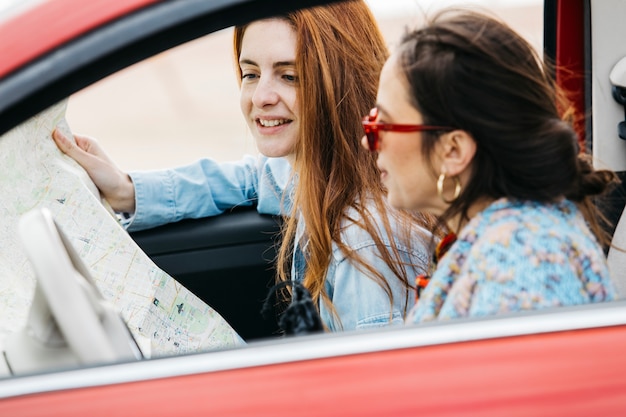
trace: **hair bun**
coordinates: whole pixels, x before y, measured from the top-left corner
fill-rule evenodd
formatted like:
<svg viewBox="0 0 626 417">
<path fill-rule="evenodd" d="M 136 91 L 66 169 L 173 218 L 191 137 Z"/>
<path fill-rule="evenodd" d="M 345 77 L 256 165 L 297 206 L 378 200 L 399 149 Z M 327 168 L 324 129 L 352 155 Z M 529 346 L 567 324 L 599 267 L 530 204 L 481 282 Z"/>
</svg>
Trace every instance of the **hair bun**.
<svg viewBox="0 0 626 417">
<path fill-rule="evenodd" d="M 610 187 L 617 185 L 620 181 L 617 174 L 609 170 L 594 170 L 590 155 L 586 154 L 579 154 L 577 159 L 579 175 L 573 190 L 567 197 L 572 200 L 578 202 L 583 200 L 587 196 L 596 196 L 604 193 Z"/>
</svg>

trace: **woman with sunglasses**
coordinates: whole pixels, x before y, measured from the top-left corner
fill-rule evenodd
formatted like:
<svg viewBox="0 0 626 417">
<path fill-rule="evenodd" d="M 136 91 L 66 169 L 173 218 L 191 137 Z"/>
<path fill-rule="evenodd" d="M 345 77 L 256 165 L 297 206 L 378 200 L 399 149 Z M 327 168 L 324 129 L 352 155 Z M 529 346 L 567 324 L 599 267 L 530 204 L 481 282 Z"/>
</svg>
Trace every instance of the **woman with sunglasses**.
<svg viewBox="0 0 626 417">
<path fill-rule="evenodd" d="M 383 38 L 369 9 L 363 1 L 356 0 L 294 12 L 284 16 L 255 22 L 235 29 L 234 46 L 241 89 L 241 109 L 263 158 L 248 157 L 236 163 L 221 163 L 208 159 L 180 168 L 160 171 L 124 173 L 117 169 L 91 139 L 77 136 L 77 146 L 56 133 L 55 138 L 60 148 L 84 166 L 115 211 L 133 213 L 127 229 L 137 230 L 187 218 L 217 215 L 232 207 L 255 204 L 260 213 L 287 215 L 277 264 L 278 280 L 284 282 L 298 281 L 308 289 L 325 328 L 331 330 L 348 330 L 402 323 L 415 298 L 412 285 L 416 274 L 424 272 L 431 235 L 427 230 L 435 224 L 430 217 L 398 213 L 386 204 L 374 157 L 360 146 L 361 116 L 375 101 L 377 77 L 388 55 Z"/>
<path fill-rule="evenodd" d="M 569 120 L 570 109 L 550 76 L 551 72 L 530 45 L 507 26 L 493 18 L 470 12 L 448 10 L 439 14 L 425 27 L 407 34 L 382 69 L 376 107 L 365 119 L 363 145 L 378 154 L 377 163 L 392 206 L 409 210 L 422 210 L 435 214 L 450 233 L 438 244 L 430 274 L 418 277 L 419 298 L 407 321 L 418 322 L 475 316 L 611 300 L 614 295 L 602 246 L 608 242 L 598 221 L 602 218 L 590 198 L 603 193 L 616 178 L 613 172 L 593 168 L 588 158 L 579 151 L 577 136 Z"/>
</svg>

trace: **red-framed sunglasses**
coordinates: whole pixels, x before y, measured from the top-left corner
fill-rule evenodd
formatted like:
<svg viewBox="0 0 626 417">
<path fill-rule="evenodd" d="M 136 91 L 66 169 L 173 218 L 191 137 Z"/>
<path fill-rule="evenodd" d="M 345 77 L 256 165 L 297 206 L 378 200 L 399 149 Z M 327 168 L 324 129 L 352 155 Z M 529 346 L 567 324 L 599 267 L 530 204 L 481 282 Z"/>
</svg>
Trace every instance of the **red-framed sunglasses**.
<svg viewBox="0 0 626 417">
<path fill-rule="evenodd" d="M 362 123 L 368 143 L 369 150 L 373 152 L 378 150 L 380 139 L 379 132 L 382 131 L 407 132 L 432 131 L 450 131 L 455 129 L 451 127 L 419 124 L 392 124 L 376 122 L 378 115 L 378 108 L 374 108 L 370 110 L 369 115 L 364 117 Z"/>
</svg>

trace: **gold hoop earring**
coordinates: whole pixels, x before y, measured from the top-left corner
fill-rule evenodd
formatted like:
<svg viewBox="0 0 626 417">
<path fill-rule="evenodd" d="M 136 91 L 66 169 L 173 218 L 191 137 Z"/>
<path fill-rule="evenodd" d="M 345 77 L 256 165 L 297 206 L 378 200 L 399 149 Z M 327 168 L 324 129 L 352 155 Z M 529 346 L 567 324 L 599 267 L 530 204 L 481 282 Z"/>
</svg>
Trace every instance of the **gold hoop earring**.
<svg viewBox="0 0 626 417">
<path fill-rule="evenodd" d="M 443 194 L 443 185 L 446 178 L 445 173 L 441 173 L 437 181 L 437 189 L 438 195 L 445 204 L 451 204 L 457 199 L 461 192 L 461 185 L 460 181 L 457 176 L 452 178 L 455 183 L 455 188 L 453 197 L 449 200 L 446 199 Z"/>
</svg>

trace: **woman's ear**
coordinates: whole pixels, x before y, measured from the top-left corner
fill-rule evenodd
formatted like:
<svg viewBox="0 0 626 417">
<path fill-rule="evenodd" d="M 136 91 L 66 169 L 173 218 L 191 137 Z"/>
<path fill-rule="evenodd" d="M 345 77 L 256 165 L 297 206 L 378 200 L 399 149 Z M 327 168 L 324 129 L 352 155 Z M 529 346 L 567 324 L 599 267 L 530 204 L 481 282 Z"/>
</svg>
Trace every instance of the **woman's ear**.
<svg viewBox="0 0 626 417">
<path fill-rule="evenodd" d="M 443 149 L 442 158 L 442 164 L 446 174 L 452 177 L 459 176 L 468 169 L 475 155 L 477 146 L 475 141 L 469 133 L 463 130 L 455 130 L 445 134 L 441 139 Z"/>
</svg>

